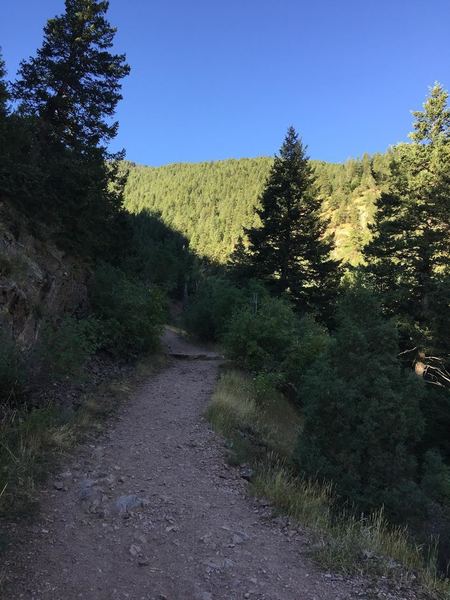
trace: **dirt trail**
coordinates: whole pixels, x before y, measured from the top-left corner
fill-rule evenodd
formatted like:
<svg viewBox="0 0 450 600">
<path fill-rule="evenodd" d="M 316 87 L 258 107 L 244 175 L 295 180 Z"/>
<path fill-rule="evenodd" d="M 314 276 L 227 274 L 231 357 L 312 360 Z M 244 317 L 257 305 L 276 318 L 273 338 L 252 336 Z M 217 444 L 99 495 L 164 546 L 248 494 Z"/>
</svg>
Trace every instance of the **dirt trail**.
<svg viewBox="0 0 450 600">
<path fill-rule="evenodd" d="M 167 368 L 149 380 L 121 410 L 117 420 L 95 445 L 86 445 L 42 493 L 42 510 L 38 520 L 30 526 L 21 547 L 4 567 L 12 573 L 5 597 L 11 600 L 23 598 L 39 600 L 164 600 L 332 600 L 356 597 L 342 580 L 317 570 L 306 557 L 307 541 L 301 532 L 270 516 L 270 509 L 248 495 L 246 481 L 241 478 L 238 471 L 226 465 L 223 442 L 212 431 L 202 415 L 214 388 L 218 372 L 218 362 L 211 353 L 188 344 L 167 331 L 163 341 L 174 355 L 188 354 L 197 360 L 170 359 Z"/>
</svg>

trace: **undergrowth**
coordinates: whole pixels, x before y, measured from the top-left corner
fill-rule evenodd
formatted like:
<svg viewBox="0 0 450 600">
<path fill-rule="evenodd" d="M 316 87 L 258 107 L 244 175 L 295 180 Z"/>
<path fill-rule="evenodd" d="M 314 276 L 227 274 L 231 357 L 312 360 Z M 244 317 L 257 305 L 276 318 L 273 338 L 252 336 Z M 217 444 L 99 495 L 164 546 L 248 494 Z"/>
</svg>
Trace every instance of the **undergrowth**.
<svg viewBox="0 0 450 600">
<path fill-rule="evenodd" d="M 339 509 L 331 483 L 327 485 L 302 477 L 293 466 L 292 456 L 303 423 L 298 410 L 281 394 L 268 386 L 261 392 L 260 382 L 240 371 L 231 370 L 223 373 L 206 414 L 215 429 L 227 439 L 230 450 L 230 462 L 237 464 L 249 463 L 255 471 L 250 488 L 254 494 L 268 499 L 278 511 L 288 515 L 309 530 L 314 541 L 312 553 L 317 561 L 325 568 L 351 574 L 386 577 L 404 583 L 418 582 L 426 593 L 435 598 L 450 598 L 450 582 L 439 577 L 437 569 L 437 554 L 435 546 L 425 547 L 414 543 L 405 527 L 390 525 L 381 509 L 368 517 Z"/>
<path fill-rule="evenodd" d="M 51 405 L 45 407 L 28 410 L 25 406 L 20 409 L 4 408 L 0 419 L 0 519 L 21 516 L 30 516 L 37 508 L 37 490 L 39 486 L 74 445 L 89 434 L 102 431 L 105 427 L 107 418 L 113 414 L 122 401 L 128 397 L 137 383 L 159 368 L 162 358 L 157 354 L 140 362 L 128 378 L 103 382 L 82 399 L 80 408 L 75 412 L 64 413 L 61 409 Z"/>
</svg>

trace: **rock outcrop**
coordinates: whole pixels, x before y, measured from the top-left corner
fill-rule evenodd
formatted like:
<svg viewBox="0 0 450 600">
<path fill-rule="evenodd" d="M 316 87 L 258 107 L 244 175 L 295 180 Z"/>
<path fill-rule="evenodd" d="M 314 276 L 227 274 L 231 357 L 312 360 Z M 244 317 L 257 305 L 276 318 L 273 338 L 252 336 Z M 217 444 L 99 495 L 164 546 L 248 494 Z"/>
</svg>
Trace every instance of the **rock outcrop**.
<svg viewBox="0 0 450 600">
<path fill-rule="evenodd" d="M 4 202 L 0 202 L 0 327 L 13 335 L 20 345 L 27 347 L 32 346 L 38 335 L 40 323 L 44 317 L 55 319 L 66 313 L 71 314 L 78 311 L 83 311 L 87 306 L 87 284 L 89 273 L 87 267 L 57 248 L 55 244 L 44 240 L 44 235 L 40 239 L 31 233 L 26 221 L 18 215 Z"/>
</svg>

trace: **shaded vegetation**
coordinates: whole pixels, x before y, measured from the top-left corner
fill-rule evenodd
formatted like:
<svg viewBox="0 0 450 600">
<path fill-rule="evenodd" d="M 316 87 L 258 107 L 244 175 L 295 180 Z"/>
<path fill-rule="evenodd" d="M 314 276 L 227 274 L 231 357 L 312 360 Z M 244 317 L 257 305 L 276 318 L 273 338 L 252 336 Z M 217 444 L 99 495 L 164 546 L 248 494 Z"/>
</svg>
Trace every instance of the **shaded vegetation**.
<svg viewBox="0 0 450 600">
<path fill-rule="evenodd" d="M 129 278 L 121 270 L 106 264 L 97 268 L 90 292 L 90 298 L 92 307 L 99 320 L 100 339 L 99 343 L 102 347 L 119 356 L 128 356 L 157 349 L 162 326 L 165 319 L 164 302 L 164 297 L 158 288 L 149 288 L 142 282 Z"/>
<path fill-rule="evenodd" d="M 21 63 L 16 82 L 7 84 L 4 64 L 0 57 L 0 195 L 31 223 L 32 234 L 54 243 L 79 261 L 90 275 L 89 306 L 72 315 L 45 315 L 35 349 L 21 348 L 1 331 L 0 342 L 0 504 L 11 507 L 15 499 L 28 498 L 49 457 L 72 444 L 75 434 L 56 406 L 28 406 L 32 386 L 77 380 L 96 351 L 129 359 L 156 349 L 170 300 L 181 301 L 186 309 L 183 318 L 193 335 L 222 344 L 226 355 L 248 373 L 229 373 L 223 378 L 208 413 L 213 425 L 231 438 L 233 462 L 251 461 L 256 471 L 254 489 L 297 518 L 328 534 L 319 551 L 322 561 L 349 570 L 367 548 L 376 556 L 376 569 L 384 574 L 387 555 L 418 574 L 431 591 L 444 586 L 435 578 L 434 565 L 407 539 L 410 532 L 425 540 L 436 506 L 450 524 L 450 377 L 448 367 L 450 319 L 450 172 L 450 115 L 447 92 L 436 83 L 420 112 L 416 110 L 411 144 L 399 144 L 384 155 L 364 156 L 341 165 L 308 160 L 305 147 L 291 127 L 276 158 L 258 158 L 150 168 L 123 162 L 123 153 L 112 154 L 106 149 L 118 130 L 113 118 L 121 93 L 121 80 L 130 72 L 124 55 L 112 53 L 115 30 L 107 21 L 107 1 L 65 0 L 65 12 L 47 22 L 42 45 L 34 56 Z M 7 257 L 0 257 L 0 277 L 15 278 L 18 267 Z M 94 405 L 80 413 L 80 424 L 109 411 Z"/>
<path fill-rule="evenodd" d="M 312 553 L 316 560 L 327 569 L 340 571 L 349 574 L 363 574 L 377 577 L 382 576 L 409 589 L 416 586 L 424 591 L 432 598 L 445 598 L 450 591 L 448 583 L 438 577 L 436 550 L 435 546 L 425 547 L 414 543 L 405 527 L 395 526 L 388 522 L 382 509 L 370 515 L 355 515 L 341 509 L 332 484 L 302 477 L 293 467 L 293 451 L 298 436 L 302 437 L 302 420 L 297 411 L 287 399 L 274 390 L 263 402 L 254 380 L 243 372 L 227 371 L 222 376 L 206 414 L 214 427 L 227 438 L 231 464 L 250 464 L 254 471 L 250 490 L 271 502 L 278 511 L 288 515 L 307 528 L 314 541 Z"/>
</svg>

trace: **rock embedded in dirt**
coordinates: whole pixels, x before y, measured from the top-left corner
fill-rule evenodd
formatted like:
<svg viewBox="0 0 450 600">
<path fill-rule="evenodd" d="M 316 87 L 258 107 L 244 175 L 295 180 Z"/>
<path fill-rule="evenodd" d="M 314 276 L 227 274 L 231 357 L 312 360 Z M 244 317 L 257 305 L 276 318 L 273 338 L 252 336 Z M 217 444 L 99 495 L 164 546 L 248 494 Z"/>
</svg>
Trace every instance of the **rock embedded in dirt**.
<svg viewBox="0 0 450 600">
<path fill-rule="evenodd" d="M 142 555 L 142 549 L 139 545 L 135 544 L 132 544 L 129 549 L 129 553 L 134 557 L 137 557 Z"/>
<path fill-rule="evenodd" d="M 149 504 L 149 500 L 144 498 L 139 497 L 136 495 L 123 495 L 116 500 L 114 504 L 115 511 L 122 515 L 128 514 L 135 509 L 147 506 Z"/>
<path fill-rule="evenodd" d="M 242 478 L 248 481 L 251 481 L 254 477 L 255 473 L 253 469 L 248 465 L 242 465 L 239 471 Z"/>
</svg>

